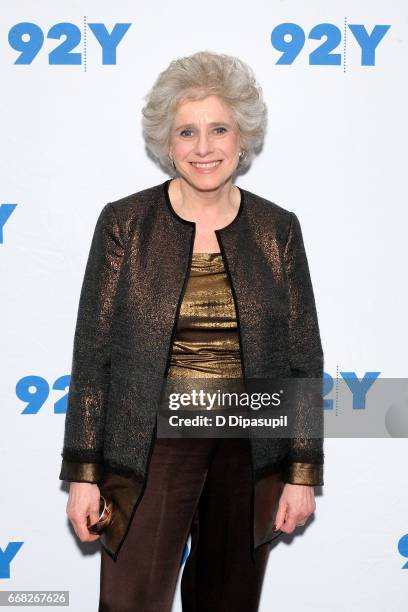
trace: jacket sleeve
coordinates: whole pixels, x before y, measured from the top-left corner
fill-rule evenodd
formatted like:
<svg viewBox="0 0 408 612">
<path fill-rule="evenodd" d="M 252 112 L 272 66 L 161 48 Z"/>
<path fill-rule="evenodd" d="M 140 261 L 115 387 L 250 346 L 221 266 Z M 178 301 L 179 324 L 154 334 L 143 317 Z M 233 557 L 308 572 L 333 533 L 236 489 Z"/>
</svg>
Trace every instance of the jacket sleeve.
<svg viewBox="0 0 408 612">
<path fill-rule="evenodd" d="M 103 443 L 104 427 L 110 380 L 111 338 L 115 297 L 123 258 L 124 248 L 119 226 L 112 203 L 107 203 L 101 211 L 97 220 L 91 244 L 80 294 L 74 338 L 70 385 L 69 386 L 61 468 L 59 480 L 95 483 L 101 481 L 103 474 Z"/>
<path fill-rule="evenodd" d="M 324 435 L 323 382 L 323 365 L 324 359 L 314 296 L 300 223 L 296 215 L 291 213 L 290 225 L 284 252 L 289 301 L 289 349 L 291 377 L 304 380 L 295 381 L 296 389 L 294 407 L 294 432 L 290 439 L 287 466 L 283 474 L 283 480 L 288 483 L 310 485 L 323 485 L 323 466 L 324 462 L 323 439 Z"/>
</svg>

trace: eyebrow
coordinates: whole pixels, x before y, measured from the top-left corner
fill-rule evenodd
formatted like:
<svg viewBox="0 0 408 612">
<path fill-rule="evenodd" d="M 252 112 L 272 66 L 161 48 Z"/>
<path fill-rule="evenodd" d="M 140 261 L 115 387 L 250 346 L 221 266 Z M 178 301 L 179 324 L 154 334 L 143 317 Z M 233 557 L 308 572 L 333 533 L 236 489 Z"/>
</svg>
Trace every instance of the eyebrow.
<svg viewBox="0 0 408 612">
<path fill-rule="evenodd" d="M 208 124 L 210 125 L 208 126 L 213 127 L 221 125 L 229 127 L 233 127 L 230 123 L 222 121 L 218 121 L 220 122 L 212 122 Z M 179 126 L 174 129 L 177 130 L 177 131 L 183 128 L 187 128 L 196 127 L 196 124 L 192 123 L 188 123 L 190 124 L 184 124 Z"/>
</svg>

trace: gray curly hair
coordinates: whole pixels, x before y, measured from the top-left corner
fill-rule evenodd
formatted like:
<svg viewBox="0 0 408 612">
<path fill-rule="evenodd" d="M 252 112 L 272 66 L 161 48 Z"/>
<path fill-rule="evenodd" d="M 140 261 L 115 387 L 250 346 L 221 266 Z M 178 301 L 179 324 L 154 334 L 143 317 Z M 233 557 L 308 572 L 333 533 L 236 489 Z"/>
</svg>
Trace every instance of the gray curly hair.
<svg viewBox="0 0 408 612">
<path fill-rule="evenodd" d="M 267 109 L 264 101 L 261 87 L 257 84 L 253 71 L 248 65 L 238 58 L 224 54 L 202 51 L 192 55 L 173 60 L 168 67 L 160 74 L 150 91 L 145 97 L 146 103 L 142 110 L 143 135 L 148 149 L 166 170 L 173 174 L 174 169 L 168 155 L 169 149 L 171 128 L 178 106 L 182 101 L 202 99 L 210 95 L 217 95 L 229 105 L 239 127 L 241 143 L 244 152 L 237 169 L 243 169 L 249 166 L 255 153 L 262 147 L 267 123 Z"/>
</svg>

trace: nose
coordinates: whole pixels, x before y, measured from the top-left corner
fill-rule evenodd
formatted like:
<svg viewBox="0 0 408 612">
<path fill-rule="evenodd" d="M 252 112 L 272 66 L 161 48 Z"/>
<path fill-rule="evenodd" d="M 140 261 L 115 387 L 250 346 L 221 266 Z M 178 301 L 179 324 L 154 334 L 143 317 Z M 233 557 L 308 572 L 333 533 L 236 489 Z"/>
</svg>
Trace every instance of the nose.
<svg viewBox="0 0 408 612">
<path fill-rule="evenodd" d="M 204 157 L 213 150 L 213 146 L 208 134 L 207 130 L 203 130 L 199 132 L 197 143 L 196 151 L 199 156 Z"/>
</svg>

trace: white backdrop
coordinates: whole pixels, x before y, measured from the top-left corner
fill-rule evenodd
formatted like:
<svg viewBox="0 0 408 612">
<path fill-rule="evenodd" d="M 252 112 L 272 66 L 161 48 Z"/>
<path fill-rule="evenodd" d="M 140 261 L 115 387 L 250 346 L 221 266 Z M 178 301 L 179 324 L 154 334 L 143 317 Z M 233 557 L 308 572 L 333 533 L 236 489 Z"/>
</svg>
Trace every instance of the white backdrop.
<svg viewBox="0 0 408 612">
<path fill-rule="evenodd" d="M 407 114 L 407 39 L 408 5 L 403 1 L 262 0 L 223 2 L 208 0 L 203 4 L 157 0 L 146 2 L 7 0 L 0 5 L 0 89 L 1 161 L 0 206 L 2 286 L 2 339 L 0 435 L 0 590 L 69 590 L 71 611 L 96 610 L 99 591 L 99 545 L 79 543 L 66 517 L 67 487 L 59 480 L 66 394 L 72 345 L 81 282 L 96 219 L 104 204 L 167 179 L 147 156 L 141 133 L 141 110 L 146 92 L 172 59 L 201 50 L 229 53 L 249 62 L 263 88 L 269 111 L 269 127 L 264 149 L 238 184 L 296 213 L 301 222 L 315 293 L 325 357 L 325 372 L 334 378 L 340 371 L 355 372 L 360 379 L 368 371 L 381 372 L 382 377 L 404 377 L 406 370 L 406 333 L 407 193 L 406 170 Z M 352 612 L 401 611 L 406 603 L 408 545 L 406 455 L 406 439 L 342 439 L 326 439 L 325 486 L 316 489 L 317 509 L 307 529 L 293 537 L 285 537 L 272 549 L 259 611 Z M 62 22 L 73 24 L 82 38 L 72 51 L 80 54 L 80 65 L 49 64 L 49 55 L 61 42 L 46 36 L 52 26 Z M 282 23 L 297 24 L 295 40 L 305 32 L 304 47 L 290 65 L 276 64 L 282 54 L 271 43 L 271 32 Z M 340 34 L 333 52 L 340 54 L 340 65 L 310 65 L 309 54 L 324 42 L 308 37 L 313 27 L 321 23 L 332 24 L 330 37 Z M 110 32 L 116 23 L 131 23 L 117 47 L 116 64 L 103 64 L 101 48 L 89 24 L 103 23 Z M 374 65 L 362 65 L 362 52 L 350 25 L 361 24 L 370 35 L 375 25 L 390 25 L 377 47 Z M 26 37 L 13 27 L 24 21 L 32 35 L 22 55 L 27 58 L 39 39 L 38 53 L 24 64 L 15 64 Z M 173 611 L 182 610 L 177 590 Z"/>
</svg>

